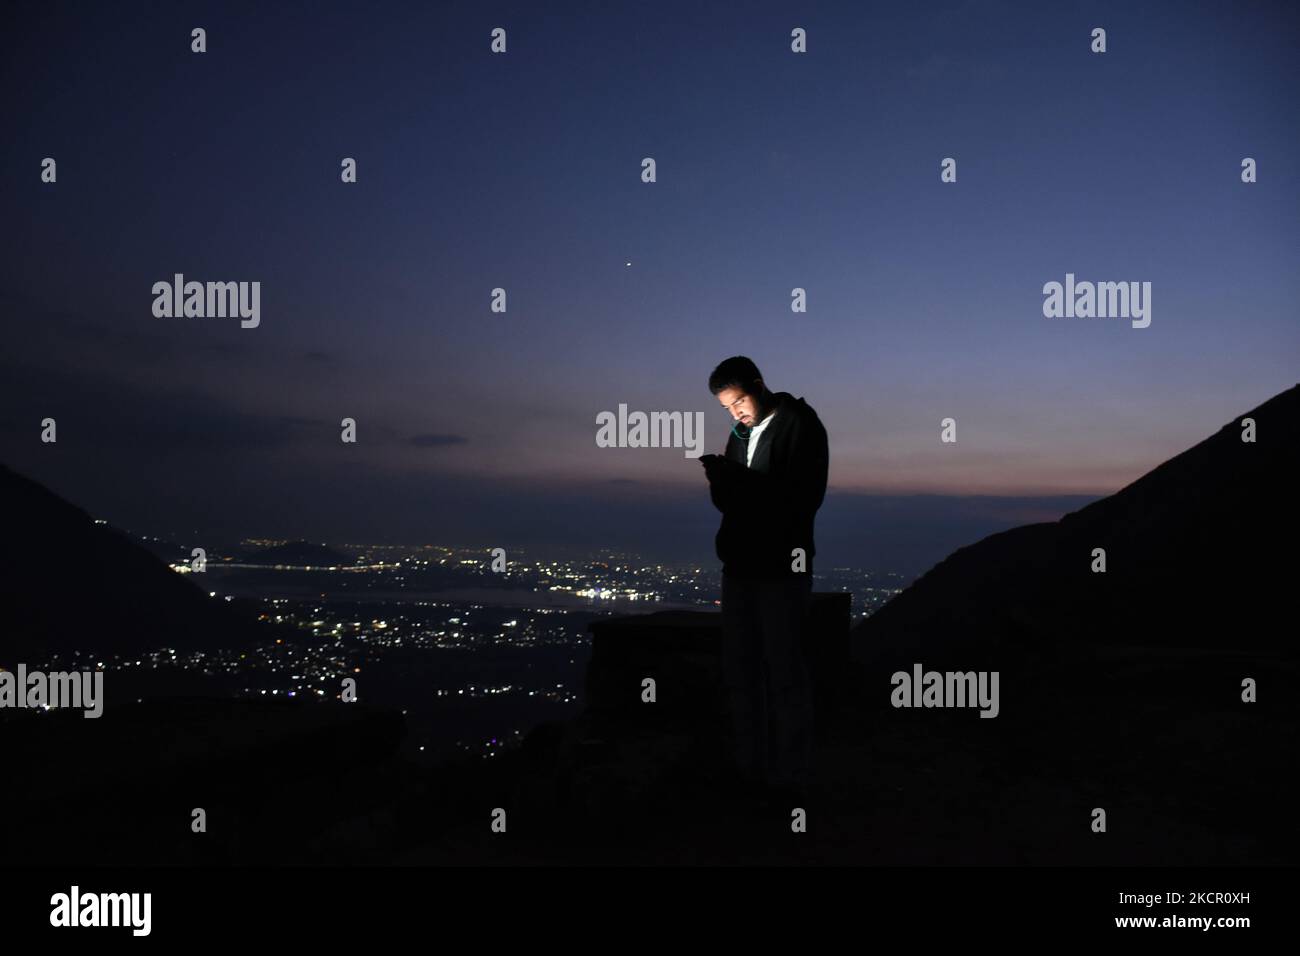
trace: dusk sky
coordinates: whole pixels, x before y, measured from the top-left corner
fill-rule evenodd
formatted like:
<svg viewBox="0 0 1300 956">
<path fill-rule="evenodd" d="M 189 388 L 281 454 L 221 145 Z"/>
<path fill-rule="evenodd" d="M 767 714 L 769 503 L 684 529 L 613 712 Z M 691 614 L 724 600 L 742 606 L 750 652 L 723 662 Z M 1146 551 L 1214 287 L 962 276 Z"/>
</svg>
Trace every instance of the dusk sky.
<svg viewBox="0 0 1300 956">
<path fill-rule="evenodd" d="M 709 560 L 718 521 L 700 466 L 677 448 L 597 448 L 596 415 L 619 408 L 705 413 L 705 451 L 721 452 L 730 424 L 706 380 L 722 358 L 748 354 L 773 388 L 807 398 L 830 439 L 830 488 L 816 527 L 820 555 L 861 565 L 916 571 L 987 532 L 1059 515 L 1117 490 L 1300 379 L 1300 151 L 1296 3 L 686 3 L 642 4 L 20 4 L 4 28 L 0 300 L 6 329 L 0 363 L 0 460 L 98 516 L 141 533 L 306 538 L 319 541 L 630 547 Z M 152 285 L 177 273 L 189 280 L 261 282 L 260 326 L 242 329 L 237 318 L 154 317 Z M 1079 281 L 1151 282 L 1150 327 L 1121 318 L 1045 318 L 1042 288 L 1073 273 Z M 357 419 L 357 444 L 339 441 L 342 418 Z M 957 443 L 940 442 L 940 421 L 957 419 Z M 57 419 L 58 443 L 40 442 L 44 417 Z M 340 181 L 342 158 L 357 159 L 357 183 Z M 191 53 L 192 28 L 207 30 L 207 53 Z M 957 159 L 957 182 L 939 181 L 943 158 Z M 493 288 L 507 289 L 508 312 L 490 311 Z M 807 54 L 790 51 L 793 28 L 807 30 Z M 490 52 L 493 28 L 507 30 L 507 53 Z M 807 313 L 791 312 L 793 288 L 807 289 Z M 1256 159 L 1258 182 L 1242 183 L 1242 158 Z M 1107 30 L 1107 52 L 1090 51 L 1093 27 Z M 657 182 L 641 182 L 642 158 L 655 158 Z M 41 182 L 43 158 L 57 160 L 57 182 Z"/>
</svg>

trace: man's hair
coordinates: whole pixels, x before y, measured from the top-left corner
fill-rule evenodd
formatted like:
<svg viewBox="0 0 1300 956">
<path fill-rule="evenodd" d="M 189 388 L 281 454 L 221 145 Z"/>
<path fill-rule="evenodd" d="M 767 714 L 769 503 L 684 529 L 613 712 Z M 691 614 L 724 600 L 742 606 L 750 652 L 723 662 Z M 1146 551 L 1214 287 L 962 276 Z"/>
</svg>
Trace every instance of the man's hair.
<svg viewBox="0 0 1300 956">
<path fill-rule="evenodd" d="M 720 363 L 710 375 L 709 386 L 711 393 L 715 396 L 723 390 L 734 387 L 748 394 L 757 394 L 761 391 L 758 383 L 762 376 L 754 362 L 745 356 L 733 356 Z"/>
</svg>

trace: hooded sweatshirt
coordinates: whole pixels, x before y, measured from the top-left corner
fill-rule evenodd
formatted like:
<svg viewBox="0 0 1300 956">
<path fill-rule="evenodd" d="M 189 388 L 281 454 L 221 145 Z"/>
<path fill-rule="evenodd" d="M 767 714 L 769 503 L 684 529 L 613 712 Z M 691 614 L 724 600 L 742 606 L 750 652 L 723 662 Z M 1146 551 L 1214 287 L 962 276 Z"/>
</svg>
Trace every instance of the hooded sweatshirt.
<svg viewBox="0 0 1300 956">
<path fill-rule="evenodd" d="M 811 405 L 787 392 L 776 392 L 774 415 L 750 441 L 758 442 L 747 466 L 747 441 L 731 433 L 723 456 L 737 464 L 710 485 L 711 499 L 723 516 L 714 543 L 725 574 L 755 578 L 778 578 L 811 572 L 814 553 L 814 517 L 824 498 L 828 471 L 828 438 L 825 430 Z M 803 548 L 807 559 L 805 572 L 792 571 L 794 548 Z"/>
</svg>

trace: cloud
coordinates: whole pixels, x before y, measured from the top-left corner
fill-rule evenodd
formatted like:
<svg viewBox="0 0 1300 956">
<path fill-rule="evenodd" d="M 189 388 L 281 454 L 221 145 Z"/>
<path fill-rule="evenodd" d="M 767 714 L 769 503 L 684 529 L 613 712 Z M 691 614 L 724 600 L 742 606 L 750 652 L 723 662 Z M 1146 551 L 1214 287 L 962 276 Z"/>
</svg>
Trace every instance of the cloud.
<svg viewBox="0 0 1300 956">
<path fill-rule="evenodd" d="M 244 410 L 224 399 L 195 389 L 171 388 L 140 388 L 116 379 L 80 374 L 58 367 L 34 368 L 28 366 L 0 365 L 0 379 L 6 383 L 8 412 L 2 425 L 9 440 L 36 441 L 39 422 L 48 415 L 58 422 L 60 445 L 90 454 L 136 453 L 167 454 L 190 450 L 202 452 L 205 459 L 213 454 L 281 449 L 306 440 L 323 443 L 337 440 L 338 427 L 330 421 Z"/>
<path fill-rule="evenodd" d="M 464 436 L 452 434 L 423 434 L 410 437 L 410 444 L 422 447 L 436 447 L 466 443 L 468 439 Z"/>
</svg>

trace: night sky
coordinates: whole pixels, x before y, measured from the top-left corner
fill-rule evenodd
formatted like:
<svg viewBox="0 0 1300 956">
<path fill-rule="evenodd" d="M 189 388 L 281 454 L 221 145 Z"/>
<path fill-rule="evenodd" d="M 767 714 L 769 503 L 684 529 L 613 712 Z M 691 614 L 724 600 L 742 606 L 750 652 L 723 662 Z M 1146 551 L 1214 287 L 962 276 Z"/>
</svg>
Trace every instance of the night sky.
<svg viewBox="0 0 1300 956">
<path fill-rule="evenodd" d="M 3 24 L 2 52 L 0 460 L 114 524 L 147 534 L 570 548 L 606 546 L 710 560 L 717 521 L 700 465 L 675 448 L 597 448 L 596 414 L 619 408 L 705 413 L 708 451 L 722 451 L 730 420 L 706 387 L 713 366 L 735 353 L 753 357 L 772 388 L 807 398 L 830 434 L 830 489 L 818 522 L 819 555 L 857 565 L 914 572 L 990 531 L 1058 515 L 1119 488 L 1300 379 L 1297 5 L 1292 3 L 591 4 L 21 4 Z M 179 272 L 196 281 L 261 281 L 261 325 L 247 330 L 234 318 L 155 318 L 151 287 Z M 1086 281 L 1150 281 L 1152 320 L 1044 318 L 1042 286 L 1069 274 Z M 958 443 L 940 443 L 939 422 L 957 418 Z M 339 441 L 341 418 L 356 418 L 358 443 Z M 807 29 L 808 54 L 790 52 L 792 28 Z M 39 441 L 44 417 L 58 420 L 58 444 Z M 191 53 L 191 28 L 206 28 L 208 53 Z M 342 158 L 357 158 L 358 182 L 340 182 Z M 957 183 L 939 182 L 944 157 L 958 160 Z M 1241 182 L 1242 157 L 1258 161 L 1258 183 Z M 792 288 L 807 289 L 808 313 L 790 311 Z M 507 29 L 506 54 L 489 51 L 493 27 Z M 496 286 L 507 289 L 508 312 L 489 310 Z M 1096 26 L 1107 29 L 1107 53 L 1089 50 Z M 41 182 L 43 158 L 57 160 L 57 183 Z M 657 182 L 640 181 L 645 156 L 657 160 Z"/>
</svg>

